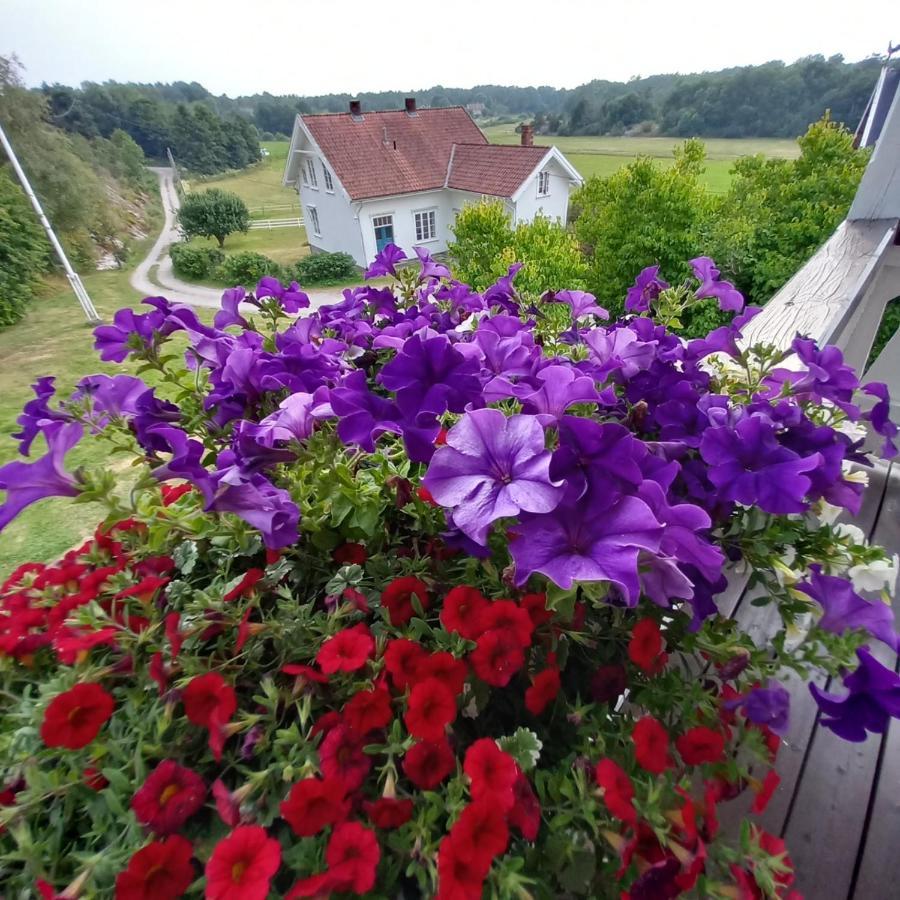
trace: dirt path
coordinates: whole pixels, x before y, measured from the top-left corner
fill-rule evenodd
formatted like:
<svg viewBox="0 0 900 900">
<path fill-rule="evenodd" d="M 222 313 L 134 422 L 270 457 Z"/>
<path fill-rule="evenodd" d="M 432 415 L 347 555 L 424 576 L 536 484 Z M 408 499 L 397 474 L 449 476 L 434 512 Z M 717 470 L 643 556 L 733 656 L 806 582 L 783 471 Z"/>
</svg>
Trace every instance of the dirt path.
<svg viewBox="0 0 900 900">
<path fill-rule="evenodd" d="M 165 295 L 171 300 L 195 306 L 219 308 L 222 291 L 182 281 L 174 274 L 168 248 L 180 240 L 176 217 L 180 202 L 175 186 L 171 167 L 150 167 L 159 179 L 160 191 L 165 219 L 161 232 L 147 256 L 135 269 L 130 278 L 131 285 L 138 291 L 148 296 Z M 311 308 L 338 302 L 342 299 L 341 289 L 312 289 L 307 291 L 311 301 Z"/>
</svg>

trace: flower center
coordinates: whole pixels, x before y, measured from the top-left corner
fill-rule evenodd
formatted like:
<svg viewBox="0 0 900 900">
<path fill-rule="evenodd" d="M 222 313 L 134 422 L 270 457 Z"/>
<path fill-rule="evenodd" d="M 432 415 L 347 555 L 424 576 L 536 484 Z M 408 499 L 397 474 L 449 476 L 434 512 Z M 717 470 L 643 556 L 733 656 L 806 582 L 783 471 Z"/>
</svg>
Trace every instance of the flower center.
<svg viewBox="0 0 900 900">
<path fill-rule="evenodd" d="M 67 721 L 74 727 L 78 727 L 83 723 L 86 713 L 86 709 L 82 707 L 76 707 L 68 712 Z"/>
<path fill-rule="evenodd" d="M 239 883 L 241 880 L 243 875 L 247 868 L 247 863 L 243 859 L 233 864 L 231 871 L 231 875 L 233 883 Z"/>
<path fill-rule="evenodd" d="M 175 795 L 179 793 L 180 788 L 177 784 L 172 783 L 165 788 L 160 795 L 159 800 L 160 806 L 165 806 Z"/>
</svg>

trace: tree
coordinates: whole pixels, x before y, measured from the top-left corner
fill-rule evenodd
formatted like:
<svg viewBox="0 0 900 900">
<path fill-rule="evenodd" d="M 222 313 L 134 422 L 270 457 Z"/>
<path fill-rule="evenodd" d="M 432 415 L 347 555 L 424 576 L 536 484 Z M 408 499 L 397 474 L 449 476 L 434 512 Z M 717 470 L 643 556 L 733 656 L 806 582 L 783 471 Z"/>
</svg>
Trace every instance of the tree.
<svg viewBox="0 0 900 900">
<path fill-rule="evenodd" d="M 699 181 L 706 150 L 700 141 L 690 140 L 676 150 L 674 165 L 665 169 L 650 158 L 640 157 L 606 178 L 592 177 L 572 197 L 572 212 L 575 234 L 588 256 L 590 271 L 588 279 L 589 290 L 614 314 L 622 311 L 626 291 L 642 268 L 659 263 L 666 278 L 680 278 L 689 274 L 686 261 L 702 252 L 699 233 L 710 212 L 712 197 Z"/>
<path fill-rule="evenodd" d="M 217 189 L 211 189 L 201 193 L 189 194 L 182 203 L 178 216 L 179 226 L 186 239 L 197 236 L 217 239 L 220 248 L 224 246 L 225 238 L 233 232 L 248 232 L 250 219 L 246 204 L 237 195 Z"/>
<path fill-rule="evenodd" d="M 869 151 L 854 149 L 852 134 L 827 116 L 813 124 L 799 140 L 801 155 L 796 160 L 764 159 L 761 155 L 739 159 L 734 167 L 735 176 L 728 192 L 718 201 L 706 245 L 710 253 L 753 304 L 765 303 L 831 234 L 846 215 L 869 157 Z"/>
</svg>

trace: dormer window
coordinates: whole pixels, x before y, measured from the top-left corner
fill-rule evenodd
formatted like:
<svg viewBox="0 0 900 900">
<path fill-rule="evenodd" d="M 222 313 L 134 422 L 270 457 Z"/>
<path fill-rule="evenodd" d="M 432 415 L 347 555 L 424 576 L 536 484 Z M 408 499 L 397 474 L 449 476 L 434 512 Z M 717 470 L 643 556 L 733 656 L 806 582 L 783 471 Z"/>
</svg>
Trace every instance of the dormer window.
<svg viewBox="0 0 900 900">
<path fill-rule="evenodd" d="M 306 162 L 306 166 L 308 177 L 308 183 L 311 187 L 316 188 L 318 187 L 317 177 L 314 160 L 311 158 L 307 158 Z"/>
<path fill-rule="evenodd" d="M 550 192 L 550 175 L 549 171 L 543 171 L 538 174 L 538 196 L 548 196 Z"/>
</svg>

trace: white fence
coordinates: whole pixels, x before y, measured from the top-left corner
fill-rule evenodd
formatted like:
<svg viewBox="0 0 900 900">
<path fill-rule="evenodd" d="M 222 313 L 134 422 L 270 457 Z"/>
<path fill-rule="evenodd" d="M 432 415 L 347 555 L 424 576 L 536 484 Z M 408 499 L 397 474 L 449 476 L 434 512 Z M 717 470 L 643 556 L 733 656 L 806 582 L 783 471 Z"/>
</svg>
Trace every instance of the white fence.
<svg viewBox="0 0 900 900">
<path fill-rule="evenodd" d="M 260 229 L 266 229 L 290 227 L 300 227 L 304 224 L 302 218 L 295 218 L 268 219 L 251 221 L 249 227 L 251 230 Z"/>
</svg>

